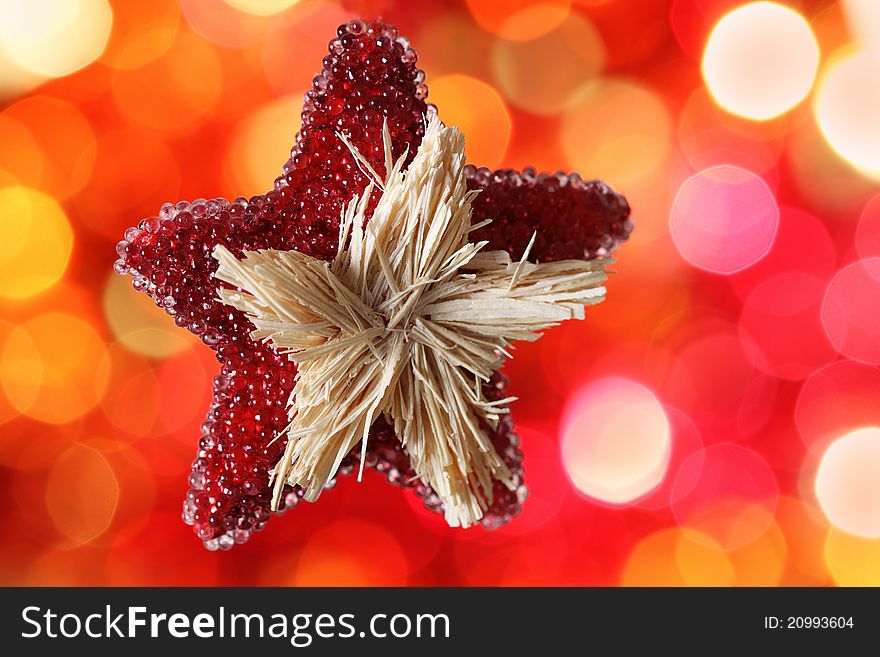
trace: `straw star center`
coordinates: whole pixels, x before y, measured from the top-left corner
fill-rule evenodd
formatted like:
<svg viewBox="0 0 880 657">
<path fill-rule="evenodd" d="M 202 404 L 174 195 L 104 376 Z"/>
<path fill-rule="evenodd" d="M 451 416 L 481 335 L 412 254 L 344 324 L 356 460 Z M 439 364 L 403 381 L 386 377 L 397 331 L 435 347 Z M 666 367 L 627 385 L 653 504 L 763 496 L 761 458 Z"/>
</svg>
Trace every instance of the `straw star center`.
<svg viewBox="0 0 880 657">
<path fill-rule="evenodd" d="M 528 263 L 528 247 L 518 263 L 503 251 L 484 252 L 485 242 L 470 243 L 472 202 L 478 192 L 466 190 L 464 137 L 455 127 L 446 127 L 434 116 L 429 119 L 421 145 L 407 171 L 404 156 L 393 162 L 389 129 L 384 132 L 386 175 L 383 180 L 344 136 L 340 136 L 372 182 L 342 209 L 338 253 L 331 263 L 294 251 L 269 250 L 244 252 L 240 260 L 220 245 L 213 252 L 220 265 L 215 276 L 238 289 L 221 289 L 221 300 L 243 311 L 254 324 L 253 339 L 269 342 L 297 365 L 297 379 L 288 405 L 287 450 L 270 475 L 274 480 L 274 506 L 278 507 L 285 484 L 303 487 L 305 500 L 315 501 L 346 455 L 360 442 L 362 468 L 370 427 L 381 416 L 386 416 L 410 457 L 415 474 L 441 497 L 448 525 L 466 527 L 478 522 L 492 501 L 493 479 L 514 489 L 515 483 L 484 429 L 495 426 L 510 400 L 486 401 L 480 388 L 501 365 L 513 341 L 538 339 L 539 331 L 568 319 L 583 319 L 584 307 L 604 300 L 605 264 L 595 260 L 565 260 L 540 264 Z M 365 222 L 370 199 L 376 189 L 382 192 L 369 222 Z"/>
</svg>

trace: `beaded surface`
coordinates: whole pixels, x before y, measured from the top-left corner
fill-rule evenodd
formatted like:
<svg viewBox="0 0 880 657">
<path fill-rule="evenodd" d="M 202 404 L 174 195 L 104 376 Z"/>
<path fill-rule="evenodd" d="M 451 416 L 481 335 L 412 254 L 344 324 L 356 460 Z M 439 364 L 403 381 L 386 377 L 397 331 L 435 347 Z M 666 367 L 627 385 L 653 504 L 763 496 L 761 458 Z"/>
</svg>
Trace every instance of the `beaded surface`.
<svg viewBox="0 0 880 657">
<path fill-rule="evenodd" d="M 336 132 L 344 132 L 381 175 L 384 169 L 382 126 L 386 119 L 393 139 L 393 155 L 415 154 L 424 130 L 424 117 L 438 110 L 426 102 L 428 91 L 414 51 L 389 23 L 353 21 L 340 26 L 302 107 L 302 125 L 291 154 L 270 192 L 249 198 L 200 200 L 164 205 L 157 216 L 147 218 L 128 230 L 117 246 L 116 272 L 132 275 L 134 289 L 148 293 L 180 326 L 196 334 L 215 351 L 222 368 L 214 381 L 213 403 L 204 422 L 182 515 L 208 549 L 228 549 L 262 529 L 273 515 L 267 474 L 285 450 L 284 437 L 274 440 L 287 427 L 287 402 L 294 384 L 295 366 L 267 345 L 255 343 L 248 335 L 252 327 L 244 315 L 217 300 L 216 261 L 210 256 L 215 245 L 222 244 L 235 254 L 254 249 L 296 250 L 325 259 L 335 256 L 340 208 L 366 185 L 366 180 Z M 538 235 L 530 255 L 537 260 L 607 257 L 631 233 L 628 203 L 601 181 L 584 181 L 576 175 L 468 168 L 468 187 L 482 190 L 473 205 L 473 223 L 492 218 L 492 223 L 475 232 L 475 240 L 488 240 L 490 249 L 505 249 L 518 259 L 535 229 Z M 434 492 L 416 481 L 404 450 L 386 422 L 374 424 L 367 447 L 367 466 L 385 474 L 388 482 L 414 491 L 431 511 L 443 510 Z M 502 526 L 518 514 L 528 491 L 522 481 L 522 452 L 508 415 L 489 436 L 520 484 L 513 492 L 496 482 L 494 501 L 481 522 L 487 529 Z M 485 396 L 496 399 L 506 396 L 506 380 L 498 373 L 484 387 Z M 286 497 L 286 510 L 297 506 L 302 491 L 291 489 Z M 349 456 L 339 473 L 348 474 L 354 469 L 355 456 Z"/>
</svg>

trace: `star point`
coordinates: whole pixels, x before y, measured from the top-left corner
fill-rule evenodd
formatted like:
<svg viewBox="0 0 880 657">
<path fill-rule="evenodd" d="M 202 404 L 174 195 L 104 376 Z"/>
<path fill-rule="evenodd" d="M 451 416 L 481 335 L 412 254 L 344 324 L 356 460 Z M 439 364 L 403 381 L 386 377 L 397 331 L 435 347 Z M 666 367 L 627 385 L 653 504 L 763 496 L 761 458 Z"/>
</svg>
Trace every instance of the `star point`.
<svg viewBox="0 0 880 657">
<path fill-rule="evenodd" d="M 537 339 L 539 331 L 568 319 L 582 319 L 584 307 L 604 299 L 605 268 L 603 262 L 571 259 L 536 265 L 525 260 L 534 237 L 516 264 L 506 251 L 485 251 L 486 242 L 471 242 L 474 191 L 467 190 L 463 135 L 434 116 L 428 120 L 424 138 L 408 169 L 405 155 L 393 161 L 387 123 L 384 130 L 387 175 L 383 181 L 349 141 L 342 139 L 374 180 L 342 209 L 338 254 L 330 263 L 293 251 L 245 252 L 241 261 L 221 246 L 213 254 L 220 264 L 215 277 L 237 288 L 220 290 L 221 299 L 250 318 L 256 328 L 250 337 L 270 343 L 297 364 L 299 373 L 289 403 L 286 451 L 274 470 L 274 504 L 278 505 L 285 485 L 302 487 L 306 499 L 314 502 L 350 451 L 360 442 L 362 467 L 371 427 L 378 416 L 388 417 L 420 480 L 433 489 L 442 500 L 448 525 L 468 527 L 478 522 L 491 503 L 494 481 L 514 490 L 517 484 L 481 426 L 495 426 L 509 399 L 486 401 L 480 389 L 500 367 L 512 341 Z M 382 190 L 370 222 L 364 213 L 375 186 Z"/>
</svg>

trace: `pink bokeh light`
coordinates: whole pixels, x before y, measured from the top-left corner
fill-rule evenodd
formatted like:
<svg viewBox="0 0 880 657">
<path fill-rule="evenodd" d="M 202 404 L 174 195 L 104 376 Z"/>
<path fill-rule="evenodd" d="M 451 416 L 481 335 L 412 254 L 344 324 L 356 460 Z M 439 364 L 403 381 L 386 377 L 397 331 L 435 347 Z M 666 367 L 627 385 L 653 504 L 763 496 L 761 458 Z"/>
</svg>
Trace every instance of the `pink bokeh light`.
<svg viewBox="0 0 880 657">
<path fill-rule="evenodd" d="M 697 268 L 719 274 L 729 274 L 745 269 L 765 256 L 770 249 L 777 232 L 779 213 L 773 194 L 764 180 L 748 170 L 729 165 L 719 165 L 698 172 L 685 181 L 679 189 L 670 211 L 669 228 L 675 244 L 683 258 Z"/>
<path fill-rule="evenodd" d="M 760 350 L 760 357 L 753 357 L 752 361 L 757 368 L 780 379 L 801 380 L 836 357 L 836 352 L 828 340 L 818 314 L 826 288 L 826 280 L 803 273 L 785 273 L 772 277 L 757 285 L 744 303 L 739 325 L 741 334 L 754 342 Z"/>
<path fill-rule="evenodd" d="M 849 265 L 839 271 L 832 280 L 826 293 L 822 308 L 822 321 L 828 336 L 834 346 L 843 354 L 851 358 L 873 364 L 880 364 L 880 280 L 880 258 L 868 258 Z"/>
<path fill-rule="evenodd" d="M 797 402 L 794 419 L 801 437 L 809 449 L 815 454 L 821 454 L 831 442 L 849 431 L 868 425 L 880 425 L 880 369 L 863 363 L 845 360 L 832 363 L 814 372 L 803 384 Z"/>
</svg>

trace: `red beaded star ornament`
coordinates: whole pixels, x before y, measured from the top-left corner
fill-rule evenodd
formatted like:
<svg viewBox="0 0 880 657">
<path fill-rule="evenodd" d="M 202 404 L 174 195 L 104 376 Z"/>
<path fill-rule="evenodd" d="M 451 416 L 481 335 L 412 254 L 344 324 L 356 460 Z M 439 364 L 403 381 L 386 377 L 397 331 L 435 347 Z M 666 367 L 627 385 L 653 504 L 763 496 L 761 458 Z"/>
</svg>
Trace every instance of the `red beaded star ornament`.
<svg viewBox="0 0 880 657">
<path fill-rule="evenodd" d="M 350 146 L 382 177 L 386 159 L 382 125 L 387 126 L 392 158 L 411 163 L 425 133 L 426 119 L 438 111 L 426 102 L 425 73 L 416 67 L 416 54 L 391 24 L 354 21 L 341 26 L 306 97 L 295 145 L 271 192 L 250 198 L 200 200 L 164 205 L 158 214 L 127 230 L 117 249 L 116 272 L 132 275 L 134 289 L 147 292 L 179 325 L 195 333 L 216 352 L 222 370 L 214 380 L 214 399 L 203 426 L 182 515 L 208 549 L 229 549 L 263 528 L 274 513 L 269 475 L 286 449 L 287 405 L 296 380 L 296 366 L 269 343 L 252 339 L 253 323 L 241 310 L 223 303 L 218 290 L 227 287 L 214 277 L 219 264 L 212 256 L 217 246 L 239 259 L 246 250 L 294 251 L 328 262 L 337 255 L 342 209 L 370 183 Z M 626 201 L 601 181 L 584 181 L 576 174 L 538 174 L 532 169 L 491 171 L 467 166 L 465 173 L 468 189 L 481 191 L 472 201 L 472 225 L 492 222 L 473 231 L 471 240 L 488 242 L 486 249 L 506 251 L 516 260 L 527 253 L 534 262 L 604 258 L 629 236 L 632 226 Z M 501 526 L 518 514 L 527 491 L 523 483 L 522 453 L 508 413 L 489 423 L 481 420 L 480 427 L 502 462 L 506 481 L 492 480 L 479 521 L 486 529 Z M 359 462 L 384 474 L 390 483 L 415 491 L 429 509 L 443 513 L 443 502 L 434 490 L 419 480 L 393 428 L 381 416 L 372 424 L 364 451 L 356 445 L 338 466 L 338 473 L 350 474 Z M 487 404 L 506 399 L 506 380 L 497 371 L 481 387 Z M 283 486 L 276 497 L 278 512 L 295 507 L 305 493 L 299 486 Z M 368 219 L 382 193 L 376 188 L 362 209 Z M 332 477 L 323 486 L 333 487 Z"/>
</svg>

